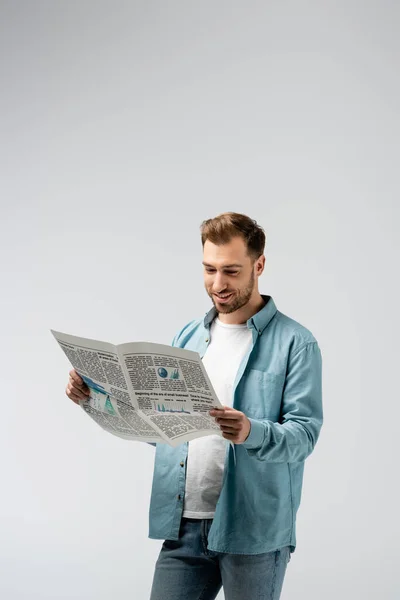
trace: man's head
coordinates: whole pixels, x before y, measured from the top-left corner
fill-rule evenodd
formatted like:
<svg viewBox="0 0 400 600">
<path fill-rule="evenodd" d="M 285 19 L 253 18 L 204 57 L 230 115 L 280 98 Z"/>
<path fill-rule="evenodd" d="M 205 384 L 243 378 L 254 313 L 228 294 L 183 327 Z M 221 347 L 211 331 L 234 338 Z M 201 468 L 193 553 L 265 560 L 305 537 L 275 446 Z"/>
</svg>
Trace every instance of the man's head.
<svg viewBox="0 0 400 600">
<path fill-rule="evenodd" d="M 258 278 L 263 271 L 265 263 L 264 249 L 265 245 L 265 234 L 262 228 L 255 221 L 244 215 L 237 213 L 229 212 L 204 221 L 201 226 L 201 236 L 203 248 L 204 281 L 206 290 L 219 313 L 227 314 L 235 312 L 249 304 L 255 306 L 259 303 Z M 224 297 L 227 293 L 228 297 Z"/>
</svg>

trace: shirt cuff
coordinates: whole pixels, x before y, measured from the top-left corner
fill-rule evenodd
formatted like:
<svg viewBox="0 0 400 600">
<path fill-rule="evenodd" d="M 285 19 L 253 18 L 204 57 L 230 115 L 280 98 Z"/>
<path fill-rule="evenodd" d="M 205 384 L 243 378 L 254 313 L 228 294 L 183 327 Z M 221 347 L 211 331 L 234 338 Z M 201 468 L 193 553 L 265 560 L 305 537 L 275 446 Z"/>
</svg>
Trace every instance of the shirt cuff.
<svg viewBox="0 0 400 600">
<path fill-rule="evenodd" d="M 259 447 L 262 445 L 266 431 L 266 424 L 258 420 L 247 417 L 250 422 L 251 426 L 250 432 L 247 438 L 242 445 L 247 449 L 254 449 Z"/>
</svg>

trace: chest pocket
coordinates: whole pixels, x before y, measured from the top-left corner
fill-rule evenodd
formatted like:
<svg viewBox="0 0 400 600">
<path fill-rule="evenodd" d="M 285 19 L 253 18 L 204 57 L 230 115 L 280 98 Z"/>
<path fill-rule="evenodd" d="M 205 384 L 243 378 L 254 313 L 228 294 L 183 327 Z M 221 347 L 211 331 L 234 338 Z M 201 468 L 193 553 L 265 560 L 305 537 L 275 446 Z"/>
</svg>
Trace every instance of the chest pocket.
<svg viewBox="0 0 400 600">
<path fill-rule="evenodd" d="M 238 396 L 239 399 L 237 408 L 246 414 L 246 416 L 260 419 L 265 418 L 277 422 L 280 416 L 283 391 L 285 379 L 284 375 L 267 372 L 255 369 L 250 369 L 243 375 Z"/>
</svg>

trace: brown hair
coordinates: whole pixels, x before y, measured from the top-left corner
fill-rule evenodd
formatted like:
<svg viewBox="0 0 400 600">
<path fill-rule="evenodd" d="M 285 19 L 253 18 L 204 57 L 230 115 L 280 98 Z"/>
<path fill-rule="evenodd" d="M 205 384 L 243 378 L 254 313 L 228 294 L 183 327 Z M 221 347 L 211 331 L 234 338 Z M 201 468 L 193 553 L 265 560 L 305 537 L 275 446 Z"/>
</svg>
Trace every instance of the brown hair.
<svg viewBox="0 0 400 600">
<path fill-rule="evenodd" d="M 254 261 L 263 254 L 265 245 L 266 237 L 263 229 L 258 225 L 256 221 L 243 214 L 232 212 L 227 212 L 221 214 L 214 218 L 203 221 L 200 228 L 201 232 L 201 239 L 203 248 L 206 240 L 218 245 L 229 243 L 235 237 L 240 236 L 246 242 L 248 254 Z"/>
</svg>

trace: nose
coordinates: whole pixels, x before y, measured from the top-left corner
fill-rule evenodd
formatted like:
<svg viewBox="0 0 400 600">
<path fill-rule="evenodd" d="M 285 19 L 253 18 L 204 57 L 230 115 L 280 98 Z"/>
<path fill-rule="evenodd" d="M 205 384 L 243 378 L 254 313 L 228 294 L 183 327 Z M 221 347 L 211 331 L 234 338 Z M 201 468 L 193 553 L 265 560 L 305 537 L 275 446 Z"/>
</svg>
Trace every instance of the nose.
<svg viewBox="0 0 400 600">
<path fill-rule="evenodd" d="M 222 273 L 218 273 L 218 271 L 215 275 L 212 287 L 213 292 L 216 293 L 220 293 L 224 291 L 227 285 L 226 279 L 224 274 Z"/>
</svg>

